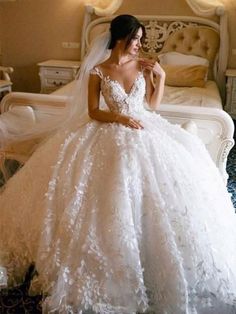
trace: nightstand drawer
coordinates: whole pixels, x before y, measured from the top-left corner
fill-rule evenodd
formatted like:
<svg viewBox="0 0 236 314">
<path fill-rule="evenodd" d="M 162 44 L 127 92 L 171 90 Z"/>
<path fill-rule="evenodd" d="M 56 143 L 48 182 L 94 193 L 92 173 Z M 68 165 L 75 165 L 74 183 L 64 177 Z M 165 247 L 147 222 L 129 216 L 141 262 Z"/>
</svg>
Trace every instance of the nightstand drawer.
<svg viewBox="0 0 236 314">
<path fill-rule="evenodd" d="M 65 85 L 70 82 L 70 80 L 62 79 L 50 78 L 46 78 L 46 86 L 49 87 L 59 87 Z"/>
<path fill-rule="evenodd" d="M 45 68 L 43 71 L 45 76 L 48 77 L 58 78 L 57 77 L 68 79 L 73 79 L 73 72 L 69 69 L 63 69 L 49 68 Z"/>
</svg>

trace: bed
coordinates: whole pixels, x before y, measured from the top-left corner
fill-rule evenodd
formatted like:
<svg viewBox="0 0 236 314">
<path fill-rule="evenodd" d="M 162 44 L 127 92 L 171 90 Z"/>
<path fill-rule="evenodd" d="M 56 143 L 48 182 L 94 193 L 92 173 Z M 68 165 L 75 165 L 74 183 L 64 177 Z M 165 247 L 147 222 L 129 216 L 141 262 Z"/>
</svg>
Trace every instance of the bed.
<svg viewBox="0 0 236 314">
<path fill-rule="evenodd" d="M 150 57 L 158 60 L 167 72 L 167 83 L 162 103 L 158 112 L 172 123 L 179 124 L 202 139 L 225 181 L 227 180 L 226 163 L 228 154 L 234 143 L 233 137 L 234 127 L 232 119 L 223 109 L 224 89 L 225 89 L 224 78 L 225 67 L 222 63 L 222 58 L 226 58 L 224 49 L 228 45 L 222 41 L 220 24 L 221 15 L 217 21 L 195 16 L 178 16 L 136 15 L 145 26 L 146 36 L 142 53 L 146 57 Z M 44 112 L 46 112 L 46 117 L 56 114 L 63 119 L 63 112 L 62 108 L 66 107 L 68 98 L 75 82 L 72 82 L 49 95 L 30 94 L 20 93 L 12 93 L 6 96 L 1 103 L 1 112 L 9 115 L 12 111 L 21 118 L 27 113 L 32 124 L 45 117 Z M 109 23 L 113 16 L 96 16 L 96 10 L 88 4 L 85 8 L 84 22 L 81 39 L 81 58 L 83 59 L 93 38 L 108 28 Z M 12 144 L 9 149 L 2 151 L 2 157 L 14 158 L 24 162 L 28 157 L 27 149 L 17 155 Z M 189 67 L 197 67 L 196 73 L 189 75 Z M 25 114 L 15 108 L 20 107 L 25 109 Z M 188 58 L 188 66 L 186 75 L 185 63 Z M 182 73 L 176 77 L 172 77 L 173 73 Z M 199 77 L 199 67 L 204 70 Z M 179 82 L 185 77 L 185 83 Z M 176 65 L 178 70 L 183 72 L 176 72 Z M 3 170 L 3 165 L 3 161 L 1 166 Z"/>
</svg>

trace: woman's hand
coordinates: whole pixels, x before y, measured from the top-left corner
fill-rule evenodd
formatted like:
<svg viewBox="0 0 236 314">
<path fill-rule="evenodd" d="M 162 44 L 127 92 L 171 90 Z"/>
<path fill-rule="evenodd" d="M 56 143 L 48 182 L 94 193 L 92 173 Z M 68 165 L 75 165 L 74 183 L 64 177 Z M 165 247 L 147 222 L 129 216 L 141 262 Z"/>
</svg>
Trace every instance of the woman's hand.
<svg viewBox="0 0 236 314">
<path fill-rule="evenodd" d="M 143 129 L 143 127 L 139 120 L 133 118 L 128 116 L 122 115 L 118 115 L 116 121 L 117 122 L 125 126 L 136 129 Z"/>
<path fill-rule="evenodd" d="M 138 59 L 138 60 L 143 70 L 146 82 L 146 99 L 149 106 L 151 110 L 157 110 L 158 106 L 160 105 L 162 97 L 163 97 L 165 80 L 165 73 L 161 66 L 160 66 L 158 62 L 152 59 L 142 58 Z"/>
<path fill-rule="evenodd" d="M 163 69 L 161 67 L 158 62 L 152 59 L 142 58 L 138 59 L 138 60 L 140 64 L 144 70 L 145 71 L 152 72 L 155 76 L 164 77 L 165 77 L 165 73 Z"/>
</svg>

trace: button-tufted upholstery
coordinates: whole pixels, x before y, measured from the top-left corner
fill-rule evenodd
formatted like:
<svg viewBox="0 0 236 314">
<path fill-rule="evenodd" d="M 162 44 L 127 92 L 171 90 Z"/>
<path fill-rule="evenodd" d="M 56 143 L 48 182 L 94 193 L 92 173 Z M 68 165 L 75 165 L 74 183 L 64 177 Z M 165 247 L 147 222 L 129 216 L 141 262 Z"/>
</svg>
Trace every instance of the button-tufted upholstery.
<svg viewBox="0 0 236 314">
<path fill-rule="evenodd" d="M 219 35 L 215 30 L 205 27 L 186 27 L 171 34 L 166 40 L 160 53 L 174 51 L 190 55 L 196 55 L 208 59 L 210 64 L 209 78 L 212 78 L 212 69 L 214 62 L 216 56 L 219 49 L 220 40 Z"/>
</svg>

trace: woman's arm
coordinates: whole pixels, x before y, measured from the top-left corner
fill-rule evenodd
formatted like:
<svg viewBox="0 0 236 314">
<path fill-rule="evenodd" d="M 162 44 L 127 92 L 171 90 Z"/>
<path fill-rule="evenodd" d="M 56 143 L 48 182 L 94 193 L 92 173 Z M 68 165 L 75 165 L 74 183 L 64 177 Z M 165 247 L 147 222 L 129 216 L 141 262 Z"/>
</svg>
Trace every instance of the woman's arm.
<svg viewBox="0 0 236 314">
<path fill-rule="evenodd" d="M 145 73 L 146 85 L 146 97 L 148 104 L 151 109 L 156 110 L 158 107 L 160 103 L 163 96 L 164 90 L 165 77 L 165 73 L 164 71 L 159 64 L 155 61 L 147 59 L 140 59 L 140 63 L 143 68 Z"/>
<path fill-rule="evenodd" d="M 142 128 L 142 126 L 139 121 L 135 120 L 128 116 L 119 114 L 114 112 L 101 110 L 99 107 L 100 93 L 100 88 L 101 78 L 97 75 L 95 75 L 91 74 L 89 79 L 88 92 L 88 113 L 91 118 L 102 122 L 114 122 L 119 123 L 132 128 L 136 128 L 137 129 Z"/>
</svg>

